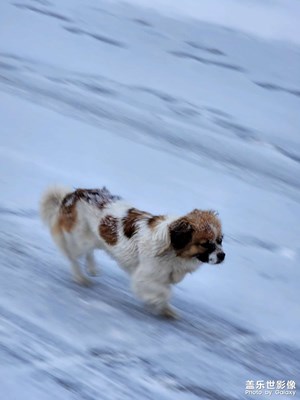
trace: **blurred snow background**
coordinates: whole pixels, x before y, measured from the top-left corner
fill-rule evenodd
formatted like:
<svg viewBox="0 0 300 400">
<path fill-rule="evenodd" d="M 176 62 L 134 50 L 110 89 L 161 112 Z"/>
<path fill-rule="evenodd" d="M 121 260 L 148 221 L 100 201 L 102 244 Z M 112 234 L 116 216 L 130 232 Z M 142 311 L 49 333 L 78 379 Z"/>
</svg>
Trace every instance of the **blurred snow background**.
<svg viewBox="0 0 300 400">
<path fill-rule="evenodd" d="M 168 1 L 48 0 L 18 0 L 0 2 L 0 74 L 1 162 L 0 235 L 2 277 L 0 281 L 0 394 L 7 400 L 31 399 L 202 399 L 227 400 L 252 398 L 244 393 L 246 380 L 299 379 L 300 367 L 299 269 L 300 165 L 300 64 L 299 29 L 300 5 L 296 0 L 236 1 Z M 52 243 L 48 233 L 39 220 L 37 211 L 40 194 L 50 183 L 62 183 L 77 187 L 107 186 L 139 207 L 155 213 L 185 213 L 196 207 L 217 209 L 224 225 L 226 261 L 221 267 L 205 266 L 175 288 L 173 303 L 181 311 L 182 320 L 170 323 L 152 318 L 131 294 L 127 278 L 110 259 L 98 253 L 98 260 L 103 272 L 91 289 L 79 288 L 71 282 L 69 267 Z"/>
</svg>

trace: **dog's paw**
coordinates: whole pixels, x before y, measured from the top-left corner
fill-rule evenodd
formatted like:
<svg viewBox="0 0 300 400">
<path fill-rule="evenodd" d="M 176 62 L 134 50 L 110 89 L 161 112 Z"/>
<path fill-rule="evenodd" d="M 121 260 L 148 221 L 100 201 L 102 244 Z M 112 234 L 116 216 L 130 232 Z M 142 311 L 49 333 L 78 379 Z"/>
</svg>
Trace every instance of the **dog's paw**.
<svg viewBox="0 0 300 400">
<path fill-rule="evenodd" d="M 88 287 L 92 285 L 92 282 L 86 277 L 82 275 L 83 276 L 79 276 L 75 278 L 75 282 L 80 285 L 86 287 Z"/>
<path fill-rule="evenodd" d="M 100 271 L 99 271 L 96 269 L 91 269 L 93 270 L 88 269 L 87 271 L 89 275 L 89 276 L 96 277 L 100 275 Z"/>
<path fill-rule="evenodd" d="M 174 309 L 168 306 L 168 307 L 163 308 L 160 313 L 161 316 L 168 319 L 179 319 L 179 316 Z"/>
</svg>

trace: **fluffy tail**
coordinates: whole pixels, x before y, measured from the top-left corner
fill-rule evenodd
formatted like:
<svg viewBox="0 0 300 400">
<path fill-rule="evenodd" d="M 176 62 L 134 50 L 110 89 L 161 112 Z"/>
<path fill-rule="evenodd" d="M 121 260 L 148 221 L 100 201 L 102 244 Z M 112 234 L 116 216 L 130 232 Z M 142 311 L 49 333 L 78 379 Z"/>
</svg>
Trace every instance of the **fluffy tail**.
<svg viewBox="0 0 300 400">
<path fill-rule="evenodd" d="M 42 219 L 44 223 L 50 227 L 54 225 L 57 219 L 58 214 L 61 203 L 64 198 L 68 193 L 72 192 L 72 189 L 68 187 L 56 186 L 52 186 L 46 190 L 41 199 L 40 206 L 40 214 Z"/>
</svg>

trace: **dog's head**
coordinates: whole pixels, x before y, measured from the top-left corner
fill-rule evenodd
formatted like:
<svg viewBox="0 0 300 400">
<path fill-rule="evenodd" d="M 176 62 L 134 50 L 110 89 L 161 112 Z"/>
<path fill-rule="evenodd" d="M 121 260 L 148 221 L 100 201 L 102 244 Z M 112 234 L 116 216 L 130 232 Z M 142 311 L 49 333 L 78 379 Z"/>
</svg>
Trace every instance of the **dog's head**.
<svg viewBox="0 0 300 400">
<path fill-rule="evenodd" d="M 216 264 L 223 262 L 225 258 L 225 254 L 222 247 L 222 239 L 223 239 L 221 223 L 215 211 L 203 211 L 195 209 L 195 210 L 185 216 L 178 219 L 169 226 L 171 244 L 174 249 L 178 257 L 189 259 L 196 258 L 203 263 Z"/>
</svg>

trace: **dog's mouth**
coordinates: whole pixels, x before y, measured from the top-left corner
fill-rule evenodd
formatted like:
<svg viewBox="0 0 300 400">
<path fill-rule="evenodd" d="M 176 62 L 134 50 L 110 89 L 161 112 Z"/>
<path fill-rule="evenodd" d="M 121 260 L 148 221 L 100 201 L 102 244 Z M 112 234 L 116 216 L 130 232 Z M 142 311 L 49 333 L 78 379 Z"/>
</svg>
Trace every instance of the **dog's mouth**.
<svg viewBox="0 0 300 400">
<path fill-rule="evenodd" d="M 200 253 L 195 255 L 196 258 L 203 263 L 217 264 L 221 264 L 224 261 L 225 257 L 225 253 L 223 252 L 219 252 L 214 254 L 206 252 L 204 253 Z"/>
</svg>

